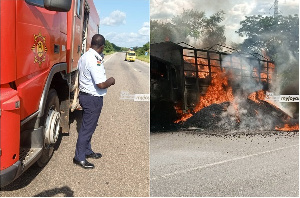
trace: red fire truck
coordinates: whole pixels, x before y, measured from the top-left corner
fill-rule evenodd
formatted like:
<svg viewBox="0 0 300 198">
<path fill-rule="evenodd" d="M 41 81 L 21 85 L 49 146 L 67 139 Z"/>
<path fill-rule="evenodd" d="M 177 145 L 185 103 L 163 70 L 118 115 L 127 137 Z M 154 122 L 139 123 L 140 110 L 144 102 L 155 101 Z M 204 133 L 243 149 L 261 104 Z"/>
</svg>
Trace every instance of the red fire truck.
<svg viewBox="0 0 300 198">
<path fill-rule="evenodd" d="M 53 154 L 54 148 L 58 141 L 60 134 L 69 132 L 69 112 L 76 109 L 78 89 L 78 80 L 77 63 L 79 58 L 87 49 L 93 35 L 98 33 L 100 20 L 92 0 L 0 0 L 0 28 L 1 44 L 0 52 L 1 56 L 0 65 L 0 173 L 1 187 L 9 184 L 35 163 L 41 167 L 45 166 Z"/>
</svg>

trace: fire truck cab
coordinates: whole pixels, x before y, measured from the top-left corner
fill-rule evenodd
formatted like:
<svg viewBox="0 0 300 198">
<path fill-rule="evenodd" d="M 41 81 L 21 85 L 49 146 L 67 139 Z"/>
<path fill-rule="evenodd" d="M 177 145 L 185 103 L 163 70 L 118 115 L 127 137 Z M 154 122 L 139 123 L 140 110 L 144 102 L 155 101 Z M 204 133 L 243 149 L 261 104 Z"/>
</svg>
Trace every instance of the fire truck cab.
<svg viewBox="0 0 300 198">
<path fill-rule="evenodd" d="M 45 166 L 52 156 L 55 147 L 59 141 L 61 133 L 69 133 L 69 112 L 76 109 L 78 90 L 78 80 L 77 63 L 80 57 L 87 49 L 93 35 L 98 33 L 100 20 L 92 0 L 11 0 L 0 2 L 1 48 L 0 49 L 1 58 L 0 63 L 0 177 L 1 187 L 6 186 L 17 178 L 35 162 L 41 167 Z"/>
</svg>

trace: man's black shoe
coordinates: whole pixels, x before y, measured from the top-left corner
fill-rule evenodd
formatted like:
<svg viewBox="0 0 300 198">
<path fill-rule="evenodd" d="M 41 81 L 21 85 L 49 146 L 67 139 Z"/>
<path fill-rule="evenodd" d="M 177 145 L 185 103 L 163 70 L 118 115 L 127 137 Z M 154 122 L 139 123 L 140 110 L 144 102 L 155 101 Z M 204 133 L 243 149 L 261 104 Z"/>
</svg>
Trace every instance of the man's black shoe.
<svg viewBox="0 0 300 198">
<path fill-rule="evenodd" d="M 85 158 L 89 158 L 98 159 L 102 157 L 102 154 L 100 153 L 93 153 L 85 156 L 87 157 Z"/>
<path fill-rule="evenodd" d="M 87 160 L 83 161 L 79 161 L 74 158 L 73 159 L 73 163 L 78 165 L 86 169 L 93 169 L 94 168 L 94 164 L 88 162 Z"/>
</svg>

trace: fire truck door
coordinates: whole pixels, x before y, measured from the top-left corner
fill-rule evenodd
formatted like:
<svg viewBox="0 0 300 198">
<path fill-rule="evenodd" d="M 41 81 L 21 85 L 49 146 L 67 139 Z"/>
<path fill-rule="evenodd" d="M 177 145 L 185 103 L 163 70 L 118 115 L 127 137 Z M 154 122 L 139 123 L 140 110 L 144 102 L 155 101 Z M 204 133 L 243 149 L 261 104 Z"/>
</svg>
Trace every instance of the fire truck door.
<svg viewBox="0 0 300 198">
<path fill-rule="evenodd" d="M 77 68 L 77 64 L 79 59 L 81 55 L 81 51 L 82 39 L 83 14 L 84 0 L 75 0 L 75 10 L 73 28 L 73 34 L 72 41 L 71 54 L 72 66 L 71 71 L 75 71 Z"/>
</svg>

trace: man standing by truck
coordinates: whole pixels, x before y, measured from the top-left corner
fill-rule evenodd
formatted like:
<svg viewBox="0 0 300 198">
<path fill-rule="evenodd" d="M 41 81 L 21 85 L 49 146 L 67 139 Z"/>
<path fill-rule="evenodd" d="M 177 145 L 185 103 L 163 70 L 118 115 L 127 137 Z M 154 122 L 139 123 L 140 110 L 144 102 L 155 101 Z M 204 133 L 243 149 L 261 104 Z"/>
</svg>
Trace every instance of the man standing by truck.
<svg viewBox="0 0 300 198">
<path fill-rule="evenodd" d="M 103 104 L 103 96 L 106 95 L 107 88 L 115 84 L 115 79 L 112 77 L 106 80 L 105 69 L 103 63 L 103 59 L 101 55 L 104 49 L 105 43 L 105 39 L 101 34 L 97 34 L 92 37 L 91 48 L 84 54 L 82 56 L 78 62 L 79 78 L 79 101 L 81 106 L 83 110 L 82 123 L 79 132 L 76 146 L 75 155 L 73 159 L 73 163 L 87 169 L 90 168 L 94 168 L 94 165 L 86 160 L 86 158 L 92 158 L 97 159 L 102 157 L 101 153 L 96 153 L 92 151 L 91 144 L 91 139 L 94 132 L 96 128 Z"/>
</svg>

